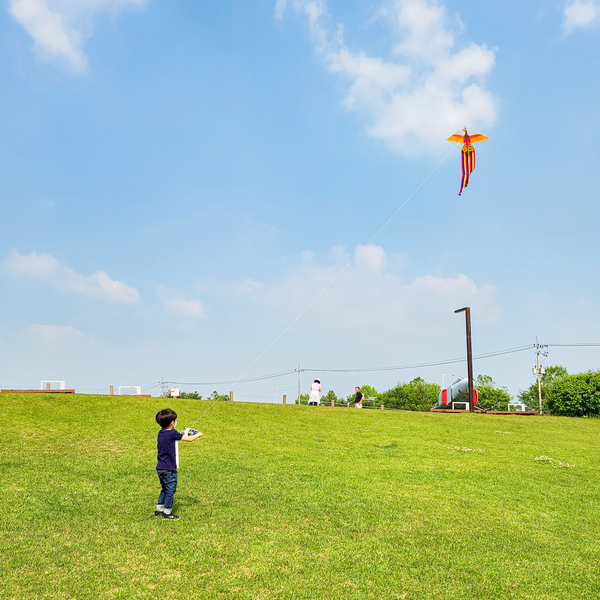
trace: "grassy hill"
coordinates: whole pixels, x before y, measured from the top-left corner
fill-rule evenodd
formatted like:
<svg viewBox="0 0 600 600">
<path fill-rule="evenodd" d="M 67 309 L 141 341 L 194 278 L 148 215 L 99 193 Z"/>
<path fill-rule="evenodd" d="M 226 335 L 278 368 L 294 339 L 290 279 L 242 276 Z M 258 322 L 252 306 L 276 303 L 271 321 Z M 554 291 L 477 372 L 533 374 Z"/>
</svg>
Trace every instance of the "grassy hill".
<svg viewBox="0 0 600 600">
<path fill-rule="evenodd" d="M 179 413 L 178 428 L 191 424 L 208 406 L 207 402 L 83 395 L 1 394 L 0 403 L 3 426 L 1 447 L 0 598 L 86 598 L 383 599 L 587 599 L 600 597 L 600 457 L 598 451 L 600 420 L 395 412 L 341 408 L 217 403 L 199 424 L 206 437 L 180 446 L 181 464 L 175 509 L 181 521 L 166 521 L 153 515 L 159 487 L 155 471 L 156 411 L 169 405 Z"/>
</svg>

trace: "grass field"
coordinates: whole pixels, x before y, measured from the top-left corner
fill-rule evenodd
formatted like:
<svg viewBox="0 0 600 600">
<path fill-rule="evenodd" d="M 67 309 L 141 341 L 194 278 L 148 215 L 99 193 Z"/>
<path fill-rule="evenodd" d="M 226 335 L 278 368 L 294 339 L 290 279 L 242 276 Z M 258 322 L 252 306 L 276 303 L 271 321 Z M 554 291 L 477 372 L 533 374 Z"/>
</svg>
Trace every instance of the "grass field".
<svg viewBox="0 0 600 600">
<path fill-rule="evenodd" d="M 1 448 L 0 598 L 69 598 L 398 599 L 600 599 L 600 491 L 599 420 L 458 414 L 438 414 L 218 402 L 199 424 L 206 437 L 180 446 L 181 464 L 175 510 L 182 520 L 169 522 L 153 516 L 159 487 L 155 471 L 156 411 L 169 405 L 179 413 L 178 427 L 191 424 L 208 406 L 207 402 L 101 396 L 1 394 L 0 402 L 3 425 Z"/>
</svg>

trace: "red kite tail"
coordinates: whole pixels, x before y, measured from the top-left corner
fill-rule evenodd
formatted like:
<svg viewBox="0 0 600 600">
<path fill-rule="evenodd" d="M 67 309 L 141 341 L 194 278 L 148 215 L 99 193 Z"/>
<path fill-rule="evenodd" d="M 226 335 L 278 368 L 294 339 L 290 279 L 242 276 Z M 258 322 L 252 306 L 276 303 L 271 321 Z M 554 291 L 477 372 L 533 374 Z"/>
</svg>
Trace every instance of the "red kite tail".
<svg viewBox="0 0 600 600">
<path fill-rule="evenodd" d="M 464 189 L 468 186 L 470 174 L 474 171 L 475 167 L 475 151 L 473 145 L 464 145 L 461 151 L 462 171 L 461 188 L 460 186 L 459 197 Z"/>
</svg>

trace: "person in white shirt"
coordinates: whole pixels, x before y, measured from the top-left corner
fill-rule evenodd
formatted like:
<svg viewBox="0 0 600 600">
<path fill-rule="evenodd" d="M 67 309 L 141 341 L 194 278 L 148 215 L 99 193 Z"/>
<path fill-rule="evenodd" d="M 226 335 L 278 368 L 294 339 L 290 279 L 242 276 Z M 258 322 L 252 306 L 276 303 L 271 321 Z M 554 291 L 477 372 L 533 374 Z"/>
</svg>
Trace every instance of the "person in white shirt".
<svg viewBox="0 0 600 600">
<path fill-rule="evenodd" d="M 309 405 L 315 405 L 315 406 L 320 404 L 320 399 L 321 385 L 319 379 L 315 379 L 313 384 L 311 386 L 311 390 L 309 400 Z"/>
</svg>

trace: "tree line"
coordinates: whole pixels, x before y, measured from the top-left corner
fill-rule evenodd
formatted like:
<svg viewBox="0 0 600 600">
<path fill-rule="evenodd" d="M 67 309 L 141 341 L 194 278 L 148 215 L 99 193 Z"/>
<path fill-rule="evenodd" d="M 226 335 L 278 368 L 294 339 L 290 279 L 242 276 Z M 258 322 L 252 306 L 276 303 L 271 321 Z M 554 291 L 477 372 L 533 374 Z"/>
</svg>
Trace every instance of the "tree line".
<svg viewBox="0 0 600 600">
<path fill-rule="evenodd" d="M 567 369 L 562 366 L 547 366 L 541 378 L 542 408 L 545 413 L 560 416 L 585 417 L 600 417 L 600 371 L 592 370 L 576 374 L 568 374 Z M 526 390 L 520 393 L 519 397 L 526 406 L 532 410 L 537 410 L 539 406 L 538 386 L 536 382 Z"/>
<path fill-rule="evenodd" d="M 546 367 L 541 379 L 542 399 L 542 409 L 544 413 L 560 416 L 587 417 L 600 417 L 600 371 L 590 371 L 570 375 L 565 367 L 558 365 Z M 364 395 L 363 406 L 379 408 L 382 404 L 385 408 L 416 411 L 431 409 L 437 402 L 442 387 L 435 383 L 429 383 L 418 377 L 409 382 L 400 383 L 388 390 L 380 392 L 370 385 L 363 385 L 360 389 Z M 496 385 L 490 375 L 478 375 L 474 382 L 478 393 L 478 407 L 484 410 L 508 410 L 512 398 L 506 387 Z M 527 410 L 539 410 L 538 382 L 521 391 L 517 397 Z M 321 397 L 321 403 L 327 405 L 348 406 L 354 403 L 355 393 L 345 396 L 338 396 L 332 389 Z M 230 396 L 213 391 L 211 395 L 205 399 L 228 401 Z M 179 398 L 203 399 L 199 392 L 182 392 Z M 300 404 L 308 404 L 309 394 L 300 395 Z"/>
<path fill-rule="evenodd" d="M 541 379 L 542 397 L 542 409 L 544 413 L 558 416 L 595 417 L 600 416 L 600 371 L 589 371 L 577 374 L 569 375 L 565 367 L 557 365 L 546 367 Z M 386 408 L 417 411 L 430 409 L 437 403 L 441 387 L 435 383 L 429 383 L 418 377 L 407 383 L 399 383 L 394 387 L 381 393 L 369 385 L 362 386 L 361 390 L 365 397 L 363 406 L 378 407 L 382 405 Z M 497 385 L 489 375 L 478 375 L 474 382 L 478 393 L 478 407 L 484 410 L 507 411 L 512 398 L 506 387 Z M 521 391 L 516 396 L 528 411 L 539 411 L 538 382 Z M 330 405 L 332 399 L 336 405 L 348 405 L 354 402 L 354 394 L 344 397 L 339 397 L 331 390 L 320 399 L 323 404 Z M 307 404 L 309 395 L 301 395 L 301 404 Z"/>
</svg>

